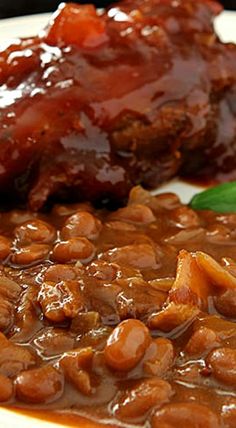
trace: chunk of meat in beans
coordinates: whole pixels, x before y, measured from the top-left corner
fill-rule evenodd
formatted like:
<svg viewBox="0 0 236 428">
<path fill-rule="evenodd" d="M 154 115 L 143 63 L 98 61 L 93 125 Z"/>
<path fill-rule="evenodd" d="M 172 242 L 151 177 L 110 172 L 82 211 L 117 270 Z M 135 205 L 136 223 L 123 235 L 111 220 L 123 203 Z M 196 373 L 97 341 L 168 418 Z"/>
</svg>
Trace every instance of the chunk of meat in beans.
<svg viewBox="0 0 236 428">
<path fill-rule="evenodd" d="M 188 428 L 220 428 L 219 421 L 217 415 L 206 406 L 200 404 L 194 403 L 175 403 L 166 405 L 155 413 L 152 419 L 152 428 L 175 428 L 179 427 Z"/>
<path fill-rule="evenodd" d="M 156 376 L 162 377 L 166 375 L 167 371 L 171 368 L 174 362 L 175 355 L 174 347 L 170 339 L 165 338 L 157 338 L 153 339 L 148 348 L 145 355 L 143 364 L 143 368 L 146 374 Z"/>
<path fill-rule="evenodd" d="M 50 250 L 50 246 L 46 244 L 30 244 L 32 245 L 25 246 L 13 253 L 11 259 L 12 263 L 20 265 L 29 265 L 42 261 L 48 257 Z"/>
<path fill-rule="evenodd" d="M 52 257 L 56 262 L 61 263 L 73 262 L 74 261 L 88 262 L 94 257 L 95 253 L 95 247 L 87 238 L 83 237 L 79 238 L 72 238 L 65 241 L 60 242 L 56 244 L 53 250 Z"/>
<path fill-rule="evenodd" d="M 132 317 L 138 318 L 139 319 L 146 316 L 147 313 L 157 309 L 161 308 L 166 299 L 165 293 L 160 292 L 149 287 L 147 283 L 140 277 L 133 277 L 135 278 L 124 279 L 120 279 L 116 280 L 116 284 L 120 286 L 122 290 L 116 297 L 116 303 L 117 311 L 119 315 L 121 320 Z"/>
<path fill-rule="evenodd" d="M 70 328 L 72 332 L 74 332 L 80 334 L 88 333 L 93 331 L 93 329 L 97 328 L 100 326 L 101 322 L 100 316 L 98 312 L 93 311 L 89 311 L 87 312 L 82 312 L 80 313 L 72 320 Z"/>
<path fill-rule="evenodd" d="M 96 239 L 99 235 L 102 225 L 101 221 L 92 214 L 88 212 L 84 211 L 79 211 L 67 219 L 64 227 L 62 228 L 61 235 L 63 239 L 67 239 L 77 237 L 85 237 L 92 240 Z"/>
<path fill-rule="evenodd" d="M 143 356 L 151 340 L 148 329 L 141 321 L 133 319 L 129 319 L 122 322 L 115 328 L 109 337 L 106 344 L 105 349 L 105 360 L 107 364 L 111 369 L 123 371 L 127 371 L 132 369 L 136 366 Z"/>
<path fill-rule="evenodd" d="M 62 329 L 50 327 L 38 333 L 33 342 L 38 349 L 41 355 L 48 356 L 58 355 L 69 350 L 73 349 L 75 339 L 67 332 Z"/>
<path fill-rule="evenodd" d="M 21 247 L 33 243 L 48 244 L 52 242 L 56 239 L 56 231 L 54 227 L 50 224 L 43 221 L 39 219 L 32 219 L 19 226 L 15 230 L 15 235 Z"/>
<path fill-rule="evenodd" d="M 235 371 L 236 363 L 236 349 L 225 348 L 223 347 L 212 351 L 208 356 L 206 360 L 208 366 L 211 370 L 213 376 L 219 381 L 225 384 L 230 384 L 228 385 L 236 386 L 236 369 Z"/>
<path fill-rule="evenodd" d="M 55 322 L 59 322 L 63 321 L 66 317 L 70 318 L 74 318 L 78 313 L 78 312 L 83 310 L 85 305 L 83 295 L 80 290 L 79 282 L 71 280 L 66 281 L 61 281 L 57 283 L 49 282 L 44 282 L 41 287 L 38 297 L 38 300 L 41 305 L 44 315 L 51 321 Z"/>
<path fill-rule="evenodd" d="M 72 383 L 82 394 L 86 395 L 90 395 L 93 391 L 90 378 L 89 371 L 91 368 L 92 358 L 94 353 L 92 347 L 83 348 L 76 350 L 76 349 L 66 354 L 61 358 L 60 362 L 60 366 L 63 370 L 65 374 L 66 379 Z"/>
<path fill-rule="evenodd" d="M 16 342 L 22 343 L 26 343 L 34 334 L 40 327 L 40 320 L 38 316 L 39 306 L 38 308 L 37 299 L 38 291 L 36 287 L 27 287 L 22 293 L 21 297 L 17 303 L 17 312 L 15 315 L 15 322 L 18 327 L 15 331 L 13 337 L 12 335 L 12 340 Z"/>
<path fill-rule="evenodd" d="M 150 410 L 153 406 L 160 407 L 169 401 L 173 394 L 171 385 L 167 382 L 157 377 L 152 377 L 154 378 L 146 379 L 138 383 L 135 387 L 131 388 L 123 393 L 115 403 L 113 407 L 115 415 L 120 419 L 126 421 L 135 420 L 139 418 L 144 416 L 144 414 Z"/>
<path fill-rule="evenodd" d="M 16 377 L 15 382 L 16 395 L 21 401 L 29 403 L 36 403 L 34 404 L 46 403 L 54 401 L 60 397 L 63 392 L 64 382 L 63 375 L 57 369 L 50 365 L 30 370 L 23 371 Z"/>
</svg>

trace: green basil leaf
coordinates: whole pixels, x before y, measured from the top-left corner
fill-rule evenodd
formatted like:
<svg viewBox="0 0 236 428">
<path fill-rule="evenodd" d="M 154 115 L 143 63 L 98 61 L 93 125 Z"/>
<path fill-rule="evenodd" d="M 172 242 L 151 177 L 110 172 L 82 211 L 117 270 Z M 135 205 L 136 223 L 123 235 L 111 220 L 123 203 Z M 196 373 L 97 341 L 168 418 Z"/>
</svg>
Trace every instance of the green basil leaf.
<svg viewBox="0 0 236 428">
<path fill-rule="evenodd" d="M 193 209 L 198 210 L 212 210 L 221 213 L 236 212 L 236 181 L 230 182 L 221 184 L 215 187 L 210 188 L 200 193 L 195 195 L 191 200 L 189 204 Z"/>
</svg>

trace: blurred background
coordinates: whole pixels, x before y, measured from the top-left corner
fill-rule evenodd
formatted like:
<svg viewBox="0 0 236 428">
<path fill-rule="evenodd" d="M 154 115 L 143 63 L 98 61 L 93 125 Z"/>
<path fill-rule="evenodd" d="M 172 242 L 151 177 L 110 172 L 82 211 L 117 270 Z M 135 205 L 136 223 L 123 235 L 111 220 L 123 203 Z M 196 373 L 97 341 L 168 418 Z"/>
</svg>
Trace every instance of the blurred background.
<svg viewBox="0 0 236 428">
<path fill-rule="evenodd" d="M 12 0 L 0 0 L 0 18 L 5 18 L 15 16 L 30 14 L 38 13 L 47 12 L 55 10 L 58 5 L 61 1 L 59 0 L 16 0 L 10 1 Z M 226 9 L 236 10 L 236 0 L 222 0 L 221 2 Z M 98 6 L 103 7 L 115 1 L 108 1 L 104 0 L 98 1 L 84 1 L 82 0 L 78 3 L 93 3 Z M 72 1 L 76 2 L 75 0 Z"/>
</svg>

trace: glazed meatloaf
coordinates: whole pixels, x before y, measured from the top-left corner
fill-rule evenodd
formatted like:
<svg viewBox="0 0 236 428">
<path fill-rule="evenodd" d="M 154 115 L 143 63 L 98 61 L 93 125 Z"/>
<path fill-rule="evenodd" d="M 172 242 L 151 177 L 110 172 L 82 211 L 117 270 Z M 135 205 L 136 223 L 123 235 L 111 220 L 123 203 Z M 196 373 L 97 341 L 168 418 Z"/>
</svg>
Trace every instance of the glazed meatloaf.
<svg viewBox="0 0 236 428">
<path fill-rule="evenodd" d="M 62 4 L 49 23 L 46 29 L 36 37 L 14 41 L 2 49 L 0 56 L 0 190 L 4 197 L 18 198 L 22 201 L 28 201 L 32 210 L 39 210 L 50 197 L 107 201 L 112 200 L 124 201 L 132 184 L 141 183 L 146 187 L 152 188 L 177 174 L 192 175 L 209 173 L 210 177 L 217 172 L 220 178 L 231 178 L 235 172 L 235 158 L 236 46 L 222 44 L 214 32 L 213 17 L 222 10 L 213 0 L 125 0 L 104 10 L 97 10 L 91 5 Z"/>
</svg>

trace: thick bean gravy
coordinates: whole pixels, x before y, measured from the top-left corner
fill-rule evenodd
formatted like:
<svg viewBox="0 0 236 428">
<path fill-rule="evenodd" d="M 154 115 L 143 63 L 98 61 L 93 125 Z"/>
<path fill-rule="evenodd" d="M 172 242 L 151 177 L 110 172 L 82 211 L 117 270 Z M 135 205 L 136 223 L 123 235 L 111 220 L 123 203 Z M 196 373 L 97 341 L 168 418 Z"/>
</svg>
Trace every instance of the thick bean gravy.
<svg viewBox="0 0 236 428">
<path fill-rule="evenodd" d="M 131 192 L 128 205 L 115 211 L 96 210 L 88 204 L 56 205 L 48 215 L 16 210 L 0 214 L 0 257 L 2 261 L 0 273 L 0 399 L 3 405 L 39 411 L 74 413 L 92 420 L 121 426 L 136 425 L 164 428 L 186 427 L 191 428 L 236 428 L 236 392 L 236 214 L 223 215 L 208 211 L 196 212 L 181 203 L 175 194 L 165 194 L 154 197 L 140 188 L 134 188 Z"/>
</svg>

